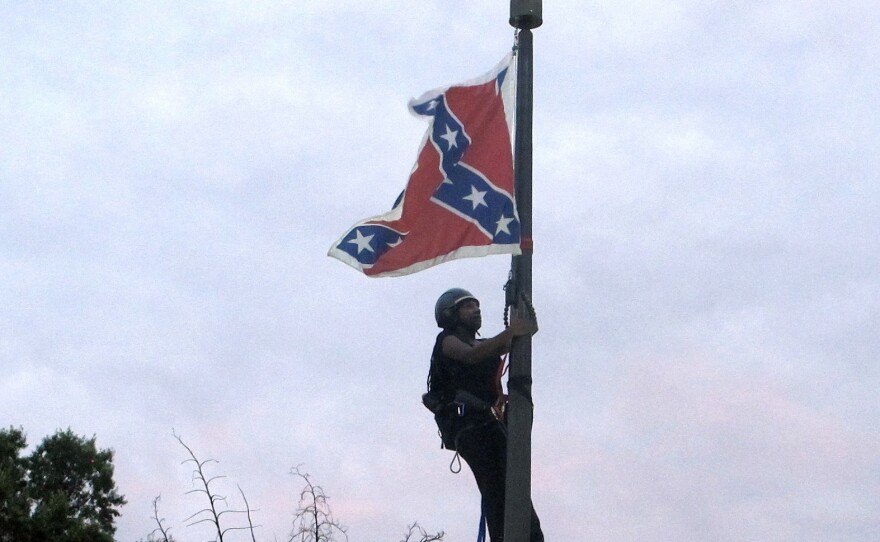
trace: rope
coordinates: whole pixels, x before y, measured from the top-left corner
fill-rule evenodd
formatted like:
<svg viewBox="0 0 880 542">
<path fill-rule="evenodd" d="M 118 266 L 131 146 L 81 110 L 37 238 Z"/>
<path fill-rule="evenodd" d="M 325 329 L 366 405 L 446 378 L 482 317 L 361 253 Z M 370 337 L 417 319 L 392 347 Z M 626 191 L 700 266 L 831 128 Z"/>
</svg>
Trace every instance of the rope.
<svg viewBox="0 0 880 542">
<path fill-rule="evenodd" d="M 498 398 L 495 404 L 491 408 L 492 413 L 498 421 L 504 421 L 506 414 L 506 410 L 508 399 L 508 395 L 504 393 L 502 382 L 502 377 L 506 374 L 509 367 L 507 360 L 507 355 L 503 356 L 496 373 L 494 381 L 496 394 Z"/>
<path fill-rule="evenodd" d="M 505 328 L 509 326 L 509 309 L 517 302 L 512 291 L 513 279 L 510 275 L 507 282 L 502 289 L 505 291 L 505 305 L 503 319 Z M 529 296 L 524 292 L 519 292 L 519 299 L 524 302 L 531 318 L 537 320 L 536 312 Z"/>
<path fill-rule="evenodd" d="M 478 531 L 477 542 L 485 542 L 486 536 L 486 523 L 485 514 L 481 506 L 481 515 L 479 523 Z"/>
<path fill-rule="evenodd" d="M 457 474 L 461 472 L 462 468 L 460 456 L 457 450 L 449 466 L 450 471 L 454 474 Z M 457 461 L 457 470 L 455 466 L 454 466 Z"/>
</svg>

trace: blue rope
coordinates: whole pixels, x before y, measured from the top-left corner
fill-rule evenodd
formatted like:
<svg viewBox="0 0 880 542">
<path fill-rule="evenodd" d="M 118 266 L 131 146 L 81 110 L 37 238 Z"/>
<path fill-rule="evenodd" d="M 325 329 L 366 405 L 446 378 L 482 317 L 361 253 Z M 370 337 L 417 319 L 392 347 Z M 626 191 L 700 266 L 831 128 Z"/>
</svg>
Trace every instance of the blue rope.
<svg viewBox="0 0 880 542">
<path fill-rule="evenodd" d="M 485 515 L 481 509 L 481 514 L 478 531 L 477 542 L 485 542 L 486 536 L 486 524 Z"/>
</svg>

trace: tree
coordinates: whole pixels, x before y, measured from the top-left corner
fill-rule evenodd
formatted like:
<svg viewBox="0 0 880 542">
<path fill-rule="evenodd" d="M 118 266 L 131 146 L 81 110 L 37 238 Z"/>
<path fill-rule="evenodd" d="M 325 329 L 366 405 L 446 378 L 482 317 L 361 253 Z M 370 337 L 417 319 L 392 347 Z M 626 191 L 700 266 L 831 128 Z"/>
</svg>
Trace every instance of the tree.
<svg viewBox="0 0 880 542">
<path fill-rule="evenodd" d="M 29 524 L 29 508 L 26 477 L 27 471 L 25 460 L 20 457 L 20 452 L 27 446 L 23 432 L 18 429 L 11 428 L 7 430 L 0 430 L 0 542 L 12 542 L 23 539 L 20 534 L 26 532 Z"/>
<path fill-rule="evenodd" d="M 166 526 L 164 523 L 165 519 L 160 516 L 158 504 L 162 496 L 157 496 L 152 500 L 153 515 L 152 519 L 156 522 L 157 526 L 148 537 L 148 541 L 153 542 L 174 542 L 174 538 L 170 534 L 171 528 Z"/>
<path fill-rule="evenodd" d="M 60 542 L 112 542 L 115 531 L 115 520 L 119 515 L 118 509 L 127 501 L 118 493 L 113 477 L 113 454 L 111 450 L 97 448 L 94 435 L 90 440 L 76 435 L 70 429 L 59 431 L 44 440 L 29 456 L 20 457 L 27 443 L 21 429 L 10 428 L 0 431 L 0 532 L 0 541 L 33 542 L 48 540 Z"/>
<path fill-rule="evenodd" d="M 290 470 L 291 474 L 302 479 L 304 486 L 300 494 L 300 500 L 295 514 L 294 524 L 288 542 L 335 542 L 334 533 L 339 533 L 348 541 L 347 529 L 334 519 L 328 503 L 328 498 L 321 487 L 313 483 L 308 473 L 303 473 L 298 466 Z"/>
<path fill-rule="evenodd" d="M 436 533 L 428 533 L 421 525 L 416 522 L 407 527 L 407 531 L 404 538 L 401 542 L 431 542 L 442 541 L 445 535 L 443 531 Z M 414 536 L 420 537 L 417 540 Z"/>
<path fill-rule="evenodd" d="M 175 434 L 175 438 L 187 451 L 190 457 L 184 463 L 193 463 L 193 482 L 197 487 L 187 493 L 201 493 L 208 499 L 208 506 L 189 517 L 187 521 L 192 520 L 191 526 L 202 523 L 208 523 L 212 525 L 217 535 L 215 541 L 224 542 L 224 536 L 230 531 L 248 530 L 254 542 L 255 538 L 254 530 L 256 526 L 252 522 L 250 506 L 244 493 L 239 486 L 239 492 L 245 505 L 244 510 L 230 509 L 226 507 L 227 498 L 219 493 L 213 488 L 212 483 L 226 476 L 212 476 L 207 473 L 206 465 L 218 462 L 213 459 L 200 460 L 192 449 L 184 443 L 181 437 Z M 224 527 L 221 521 L 222 516 L 229 514 L 246 514 L 247 526 Z M 162 527 L 161 521 L 157 519 L 161 530 Z M 153 504 L 155 509 L 158 498 Z M 168 534 L 164 530 L 163 535 Z"/>
</svg>

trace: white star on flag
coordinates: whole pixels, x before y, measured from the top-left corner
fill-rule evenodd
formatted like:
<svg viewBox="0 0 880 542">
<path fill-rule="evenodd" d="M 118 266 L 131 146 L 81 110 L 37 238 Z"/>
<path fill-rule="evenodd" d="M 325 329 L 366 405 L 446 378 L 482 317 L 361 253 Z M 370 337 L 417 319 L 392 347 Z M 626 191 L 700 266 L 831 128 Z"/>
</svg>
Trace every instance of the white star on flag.
<svg viewBox="0 0 880 542">
<path fill-rule="evenodd" d="M 457 142 L 456 140 L 458 132 L 457 130 L 453 130 L 447 125 L 445 134 L 440 136 L 442 138 L 447 141 L 449 145 L 449 149 L 457 148 Z"/>
<path fill-rule="evenodd" d="M 358 254 L 364 250 L 368 250 L 370 252 L 374 252 L 374 249 L 371 247 L 370 242 L 374 236 L 373 234 L 367 236 L 363 236 L 360 230 L 356 230 L 356 238 L 348 241 L 350 243 L 358 245 Z"/>
<path fill-rule="evenodd" d="M 497 226 L 496 230 L 495 235 L 498 235 L 498 233 L 503 232 L 509 235 L 511 234 L 510 229 L 509 231 L 508 225 L 515 219 L 511 218 L 508 218 L 502 215 L 498 221 L 496 222 Z"/>
<path fill-rule="evenodd" d="M 473 210 L 476 210 L 479 205 L 488 206 L 485 200 L 486 191 L 478 191 L 475 186 L 471 185 L 471 193 L 469 196 L 465 196 L 463 199 L 471 201 L 473 206 Z"/>
</svg>

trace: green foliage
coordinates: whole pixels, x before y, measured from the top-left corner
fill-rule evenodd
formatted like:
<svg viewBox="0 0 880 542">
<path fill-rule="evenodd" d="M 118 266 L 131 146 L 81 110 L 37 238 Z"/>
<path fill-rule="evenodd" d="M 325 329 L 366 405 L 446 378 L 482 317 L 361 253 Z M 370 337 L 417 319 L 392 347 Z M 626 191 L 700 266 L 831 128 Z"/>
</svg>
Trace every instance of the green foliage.
<svg viewBox="0 0 880 542">
<path fill-rule="evenodd" d="M 28 524 L 29 518 L 29 505 L 26 480 L 27 470 L 24 459 L 20 457 L 20 452 L 25 448 L 26 444 L 23 432 L 18 429 L 11 428 L 7 430 L 0 430 L 0 542 L 12 542 L 22 539 L 14 534 L 24 532 Z"/>
<path fill-rule="evenodd" d="M 94 437 L 87 439 L 77 436 L 69 429 L 46 438 L 30 455 L 22 457 L 21 452 L 27 447 L 23 430 L 11 428 L 0 431 L 0 542 L 33 542 L 50 540 L 58 542 L 113 542 L 115 519 L 119 514 L 117 508 L 125 504 L 124 498 L 118 494 L 113 477 L 112 450 L 98 450 Z"/>
</svg>

